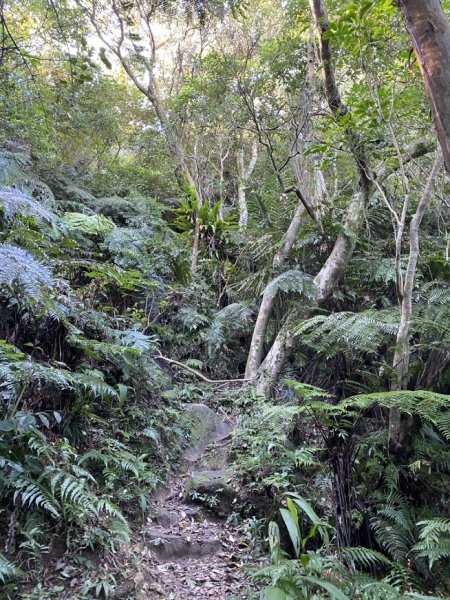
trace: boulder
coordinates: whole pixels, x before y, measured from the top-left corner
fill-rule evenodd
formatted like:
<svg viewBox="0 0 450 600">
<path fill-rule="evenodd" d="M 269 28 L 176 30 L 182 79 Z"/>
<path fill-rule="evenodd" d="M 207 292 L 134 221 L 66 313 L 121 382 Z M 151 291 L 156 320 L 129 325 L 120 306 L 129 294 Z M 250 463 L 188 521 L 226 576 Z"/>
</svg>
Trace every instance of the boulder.
<svg viewBox="0 0 450 600">
<path fill-rule="evenodd" d="M 199 502 L 208 508 L 217 515 L 223 517 L 227 516 L 235 510 L 238 494 L 231 484 L 233 475 L 230 471 L 224 470 L 205 470 L 193 472 L 191 477 L 186 486 L 186 499 L 195 502 Z"/>
<path fill-rule="evenodd" d="M 179 517 L 177 512 L 175 511 L 163 510 L 156 515 L 156 521 L 158 525 L 165 528 L 169 528 L 177 524 Z"/>
<path fill-rule="evenodd" d="M 183 404 L 183 410 L 182 419 L 189 433 L 189 439 L 183 454 L 184 459 L 190 462 L 198 461 L 202 456 L 208 446 L 213 443 L 223 440 L 231 434 L 231 429 L 214 411 L 204 404 L 194 403 Z"/>
</svg>

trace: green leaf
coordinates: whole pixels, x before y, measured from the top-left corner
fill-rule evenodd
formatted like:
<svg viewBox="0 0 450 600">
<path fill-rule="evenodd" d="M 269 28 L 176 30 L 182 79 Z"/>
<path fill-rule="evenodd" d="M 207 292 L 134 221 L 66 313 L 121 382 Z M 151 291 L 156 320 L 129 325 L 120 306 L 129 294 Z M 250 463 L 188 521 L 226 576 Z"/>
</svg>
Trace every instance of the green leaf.
<svg viewBox="0 0 450 600">
<path fill-rule="evenodd" d="M 118 383 L 116 386 L 118 392 L 119 400 L 119 406 L 124 406 L 128 393 L 128 386 L 124 385 L 125 384 Z"/>
<path fill-rule="evenodd" d="M 311 576 L 303 576 L 302 579 L 316 586 L 324 589 L 332 596 L 338 600 L 349 600 L 349 597 L 343 593 L 333 584 L 327 581 Z"/>
<path fill-rule="evenodd" d="M 47 416 L 42 413 L 38 413 L 38 415 L 37 415 L 43 424 L 48 430 L 50 427 L 49 418 L 48 420 Z"/>
<path fill-rule="evenodd" d="M 277 587 L 266 587 L 263 591 L 263 593 L 262 600 L 287 600 L 287 597 L 284 591 Z"/>
<path fill-rule="evenodd" d="M 287 528 L 289 533 L 290 538 L 294 547 L 295 555 L 298 559 L 300 553 L 301 543 L 301 538 L 298 523 L 296 523 L 295 518 L 288 509 L 281 508 L 280 512 Z"/>
<path fill-rule="evenodd" d="M 14 429 L 13 422 L 10 420 L 1 420 L 0 423 L 0 431 L 7 432 L 9 432 L 13 430 Z"/>
</svg>

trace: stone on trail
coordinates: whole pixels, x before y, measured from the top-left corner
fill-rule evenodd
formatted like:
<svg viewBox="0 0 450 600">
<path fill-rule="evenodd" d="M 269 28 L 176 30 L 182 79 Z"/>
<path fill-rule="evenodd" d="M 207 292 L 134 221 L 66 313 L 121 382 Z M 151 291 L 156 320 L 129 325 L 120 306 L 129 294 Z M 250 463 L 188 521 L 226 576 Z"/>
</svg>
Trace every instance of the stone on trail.
<svg viewBox="0 0 450 600">
<path fill-rule="evenodd" d="M 177 524 L 179 517 L 178 512 L 174 511 L 163 510 L 156 515 L 156 521 L 158 525 L 165 528 L 169 528 Z"/>
<path fill-rule="evenodd" d="M 149 542 L 154 553 L 162 560 L 173 560 L 191 558 L 197 558 L 215 554 L 221 548 L 221 541 L 215 537 L 203 537 L 200 539 L 193 539 L 189 536 L 169 534 L 159 529 L 150 528 L 145 531 L 145 537 Z"/>
<path fill-rule="evenodd" d="M 219 516 L 223 517 L 227 516 L 236 509 L 236 503 L 238 495 L 235 489 L 230 485 L 233 475 L 230 471 L 224 470 L 205 470 L 201 471 L 194 471 L 186 486 L 186 499 L 193 501 L 200 502 L 209 508 Z"/>
<path fill-rule="evenodd" d="M 191 403 L 187 404 L 183 404 L 183 413 L 182 418 L 190 434 L 189 440 L 183 454 L 184 459 L 190 462 L 194 462 L 200 459 L 208 446 L 213 443 L 223 440 L 229 436 L 231 432 L 230 428 L 214 411 L 204 404 L 196 403 Z"/>
</svg>

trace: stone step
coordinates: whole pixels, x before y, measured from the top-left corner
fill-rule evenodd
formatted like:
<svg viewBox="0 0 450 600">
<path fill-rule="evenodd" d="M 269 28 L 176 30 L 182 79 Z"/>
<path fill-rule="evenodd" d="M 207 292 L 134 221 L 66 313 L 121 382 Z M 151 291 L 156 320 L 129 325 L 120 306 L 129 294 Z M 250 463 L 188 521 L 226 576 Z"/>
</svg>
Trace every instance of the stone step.
<svg viewBox="0 0 450 600">
<path fill-rule="evenodd" d="M 221 547 L 221 541 L 213 536 L 209 537 L 194 538 L 188 535 L 179 535 L 168 533 L 161 529 L 153 528 L 145 529 L 144 538 L 146 543 L 161 562 L 166 562 L 190 558 L 194 559 L 215 554 Z"/>
<path fill-rule="evenodd" d="M 220 470 L 208 470 L 194 471 L 191 476 L 186 485 L 185 500 L 201 503 L 219 517 L 225 517 L 237 509 L 238 492 L 232 486 L 233 474 L 230 470 L 222 469 Z"/>
<path fill-rule="evenodd" d="M 202 515 L 199 507 L 194 508 L 185 506 L 181 506 L 177 509 L 163 510 L 156 514 L 155 520 L 158 525 L 163 528 L 168 529 L 177 525 L 180 520 L 190 519 L 194 521 L 198 521 L 202 520 Z"/>
</svg>

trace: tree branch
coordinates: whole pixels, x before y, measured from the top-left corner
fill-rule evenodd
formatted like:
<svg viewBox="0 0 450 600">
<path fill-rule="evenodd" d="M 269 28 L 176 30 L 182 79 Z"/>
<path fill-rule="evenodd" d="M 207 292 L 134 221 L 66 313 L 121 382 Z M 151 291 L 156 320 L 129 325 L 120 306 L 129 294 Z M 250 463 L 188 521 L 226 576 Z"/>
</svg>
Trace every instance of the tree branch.
<svg viewBox="0 0 450 600">
<path fill-rule="evenodd" d="M 190 367 L 183 363 L 173 359 L 163 356 L 159 351 L 156 357 L 170 364 L 173 364 L 188 371 L 192 373 L 204 381 L 211 384 L 219 384 L 228 383 L 232 384 L 234 383 L 238 384 L 245 383 L 251 380 L 249 378 L 245 378 L 226 380 L 212 380 L 208 378 L 200 372 Z"/>
</svg>

